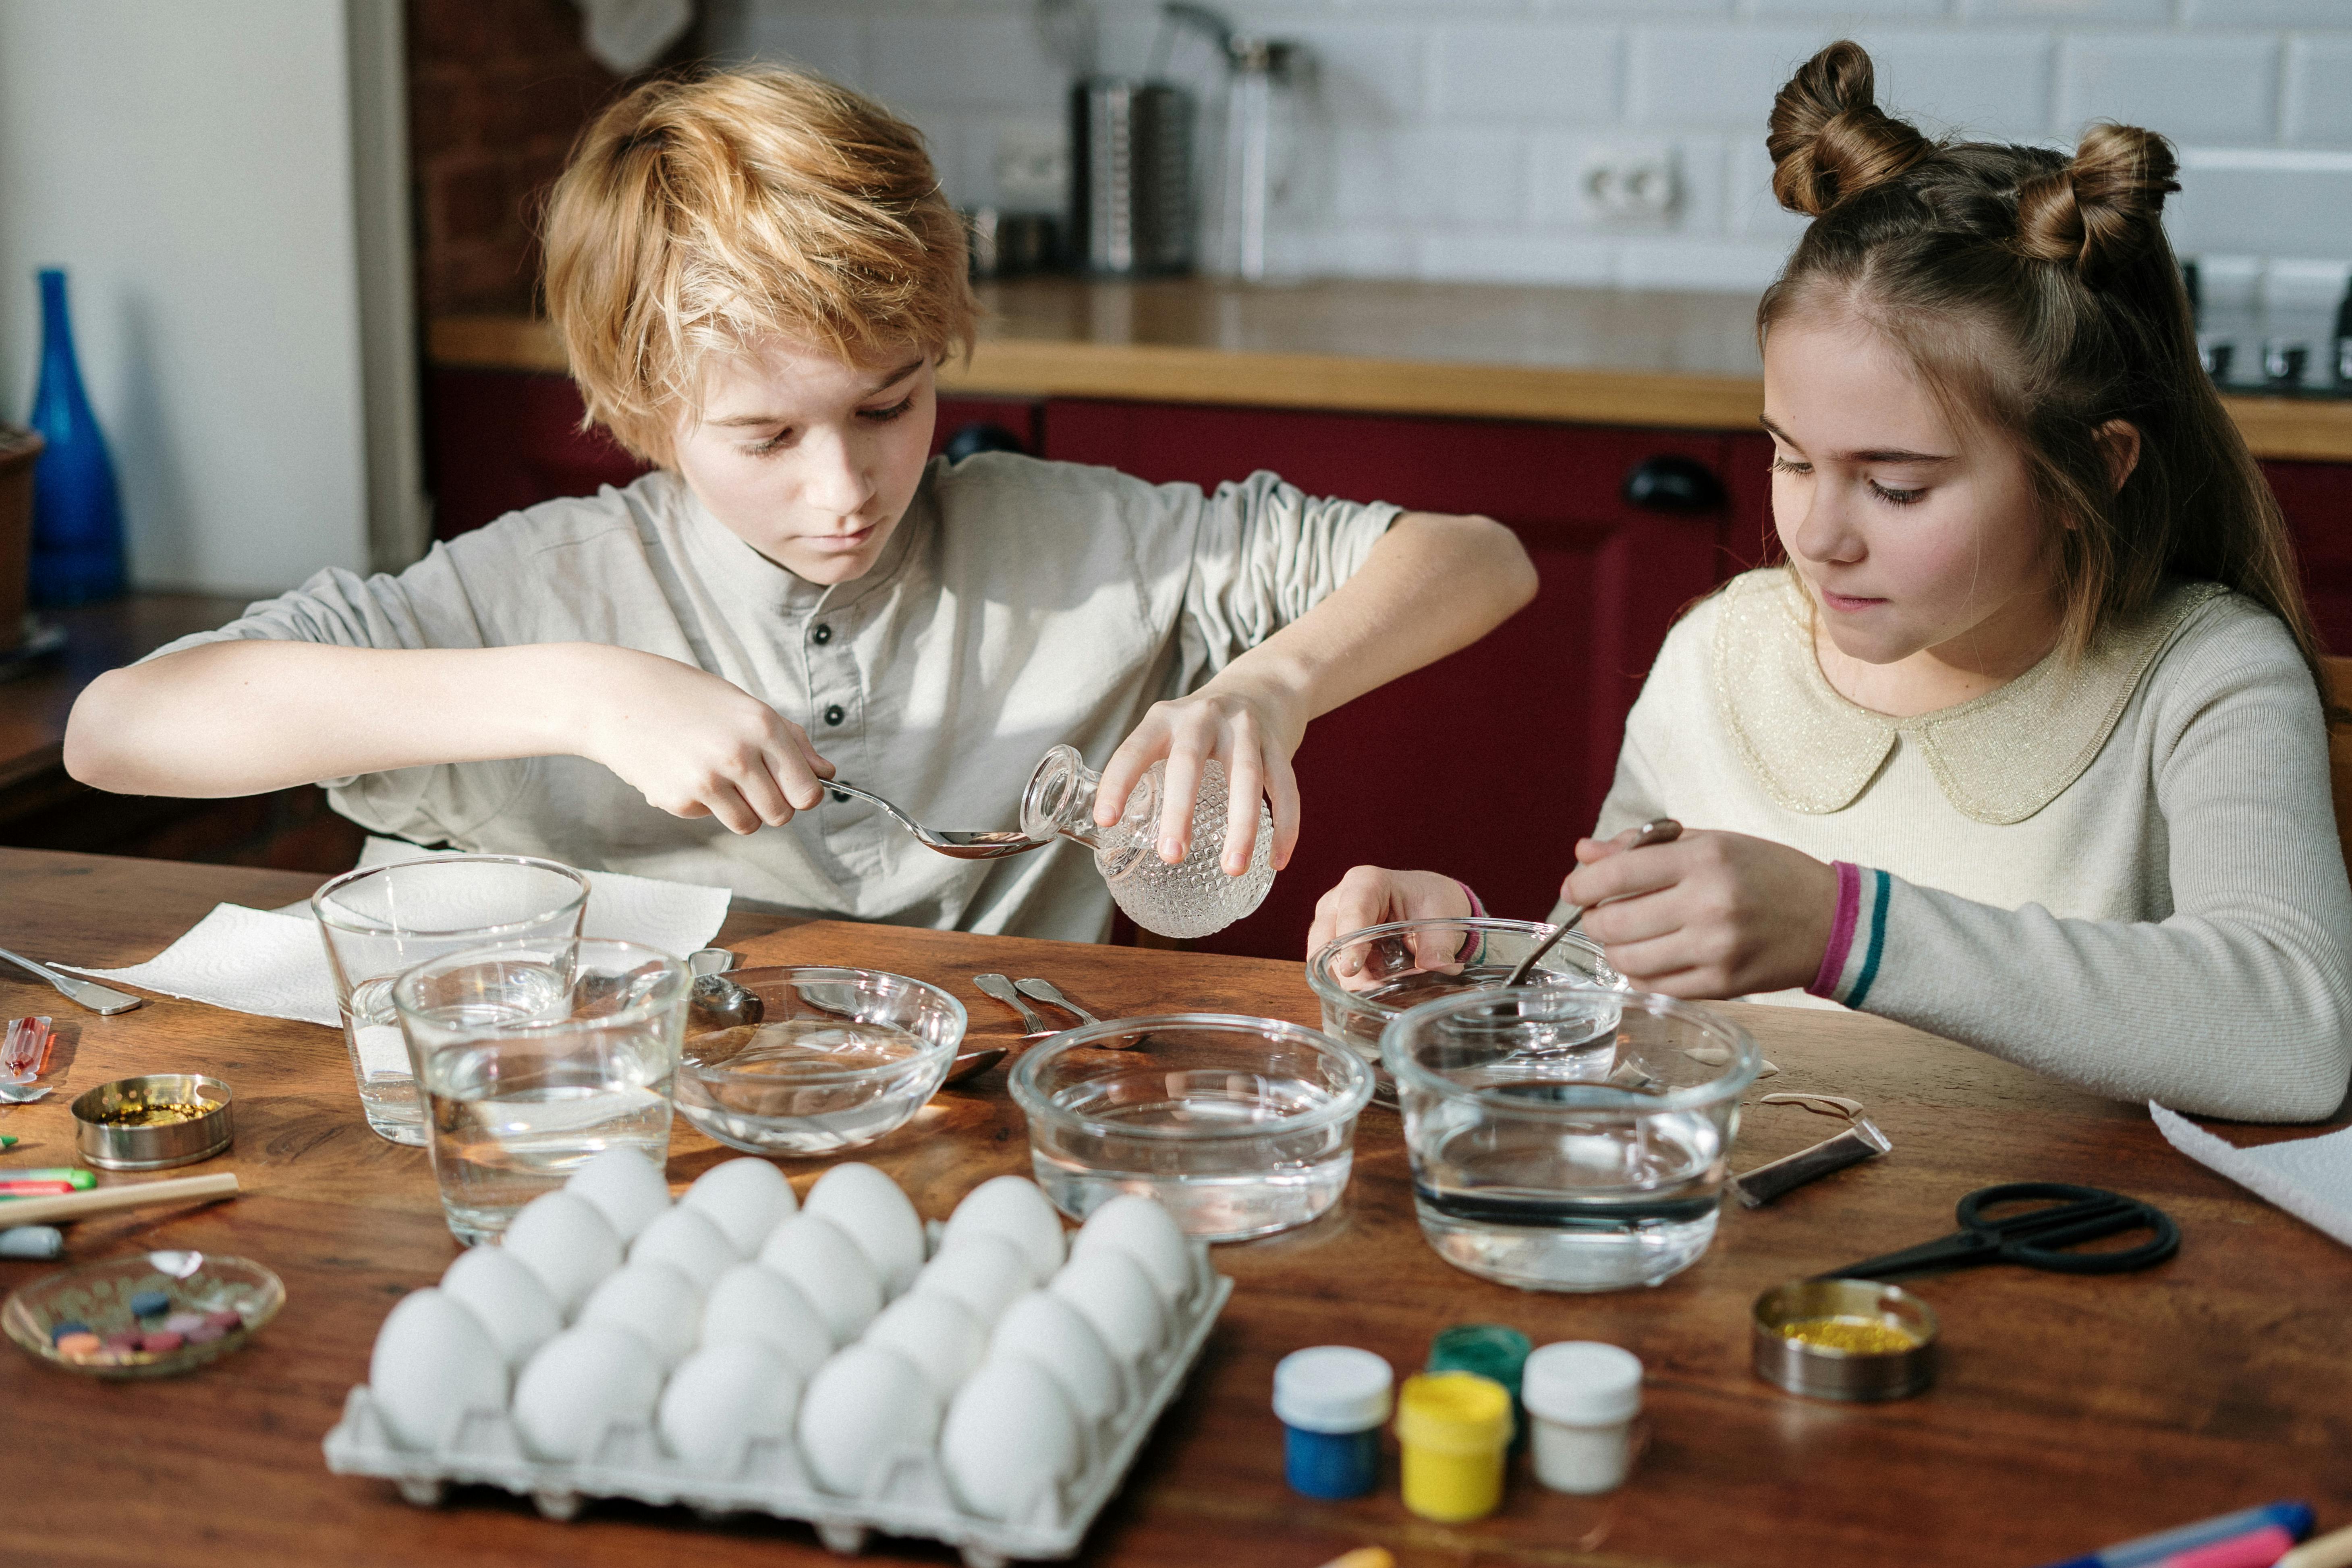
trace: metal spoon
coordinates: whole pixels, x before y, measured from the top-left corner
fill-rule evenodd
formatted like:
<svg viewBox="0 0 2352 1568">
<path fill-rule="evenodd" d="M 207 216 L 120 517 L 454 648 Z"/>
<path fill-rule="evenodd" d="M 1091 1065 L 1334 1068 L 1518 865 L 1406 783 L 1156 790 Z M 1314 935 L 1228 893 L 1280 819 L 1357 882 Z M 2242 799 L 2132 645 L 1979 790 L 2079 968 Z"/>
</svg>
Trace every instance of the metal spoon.
<svg viewBox="0 0 2352 1568">
<path fill-rule="evenodd" d="M 942 1087 L 957 1084 L 986 1071 L 1007 1056 L 1007 1047 L 982 1047 L 960 1054 L 952 1061 L 950 1071 L 942 1080 Z"/>
<path fill-rule="evenodd" d="M 0 949 L 0 957 L 47 982 L 64 995 L 84 1007 L 103 1016 L 114 1016 L 143 1005 L 143 999 L 92 982 L 64 974 L 4 949 Z"/>
<path fill-rule="evenodd" d="M 1579 925 L 1591 906 L 1579 906 L 1553 929 L 1535 949 L 1512 970 L 1505 984 L 1514 987 L 1524 984 L 1538 962 L 1569 932 Z M 1630 849 L 1671 842 L 1678 837 L 1682 830 L 1680 823 L 1671 818 L 1660 818 L 1642 825 Z"/>
<path fill-rule="evenodd" d="M 992 973 L 973 975 L 973 982 L 983 994 L 1013 1008 L 1020 1016 L 1028 1033 L 1034 1036 L 1050 1035 L 1060 1032 L 1032 1006 L 1014 987 L 1011 980 L 1003 974 Z"/>
<path fill-rule="evenodd" d="M 1023 994 L 1069 1012 L 1085 1024 L 1093 1025 L 1102 1022 L 1097 1016 L 1072 1002 L 1051 983 L 1041 978 L 1022 978 L 1014 983 L 1015 989 Z"/>
<path fill-rule="evenodd" d="M 895 805 L 872 792 L 838 780 L 824 781 L 827 790 L 858 798 L 884 811 L 928 848 L 951 858 L 978 860 L 992 859 L 1022 854 L 1045 846 L 1052 840 L 1030 837 L 1015 830 L 987 832 L 942 832 L 925 827 Z"/>
</svg>

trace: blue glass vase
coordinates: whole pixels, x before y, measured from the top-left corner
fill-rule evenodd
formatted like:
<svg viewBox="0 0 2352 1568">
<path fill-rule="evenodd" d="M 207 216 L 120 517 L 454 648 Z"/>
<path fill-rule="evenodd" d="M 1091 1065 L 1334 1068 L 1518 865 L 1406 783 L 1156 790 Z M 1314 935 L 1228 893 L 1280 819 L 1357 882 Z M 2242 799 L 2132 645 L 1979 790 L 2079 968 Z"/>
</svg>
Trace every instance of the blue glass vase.
<svg viewBox="0 0 2352 1568">
<path fill-rule="evenodd" d="M 32 602 L 39 605 L 69 605 L 121 596 L 128 590 L 125 541 L 117 481 L 108 447 L 89 405 L 74 351 L 63 270 L 44 268 L 38 275 L 42 300 L 43 341 L 38 383 L 29 423 L 48 443 L 36 468 L 29 590 Z"/>
</svg>

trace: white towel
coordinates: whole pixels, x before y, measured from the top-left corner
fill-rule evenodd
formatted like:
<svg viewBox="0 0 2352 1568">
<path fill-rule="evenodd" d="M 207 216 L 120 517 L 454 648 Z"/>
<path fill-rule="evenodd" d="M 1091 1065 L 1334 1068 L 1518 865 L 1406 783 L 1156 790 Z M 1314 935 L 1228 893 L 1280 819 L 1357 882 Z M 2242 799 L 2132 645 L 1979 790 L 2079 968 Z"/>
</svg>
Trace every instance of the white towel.
<svg viewBox="0 0 2352 1568">
<path fill-rule="evenodd" d="M 2305 1139 L 2240 1149 L 2151 1100 L 2148 1108 L 2158 1128 L 2175 1148 L 2348 1246 L 2352 1246 L 2352 1128 Z"/>
<path fill-rule="evenodd" d="M 58 965 L 97 979 L 250 1014 L 340 1026 L 332 978 L 319 930 L 305 902 L 269 911 L 223 902 L 162 953 L 145 963 L 114 970 Z M 727 917 L 730 890 L 610 872 L 583 872 L 591 889 L 583 921 L 583 936 L 636 942 L 679 957 L 709 944 Z M 366 868 L 442 853 L 372 837 L 358 863 Z"/>
</svg>

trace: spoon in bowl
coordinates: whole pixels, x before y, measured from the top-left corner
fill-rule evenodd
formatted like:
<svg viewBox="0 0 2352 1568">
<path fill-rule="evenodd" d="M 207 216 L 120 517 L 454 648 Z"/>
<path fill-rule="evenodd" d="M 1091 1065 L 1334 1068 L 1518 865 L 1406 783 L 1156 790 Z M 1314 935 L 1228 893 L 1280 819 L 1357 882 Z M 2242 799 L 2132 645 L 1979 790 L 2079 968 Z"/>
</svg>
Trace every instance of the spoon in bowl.
<svg viewBox="0 0 2352 1568">
<path fill-rule="evenodd" d="M 1553 929 L 1533 951 L 1514 968 L 1504 984 L 1507 988 L 1524 985 L 1538 963 L 1565 935 L 1579 925 L 1591 906 L 1579 906 Z M 1660 818 L 1642 825 L 1630 849 L 1672 842 L 1678 837 L 1682 830 L 1680 823 L 1671 818 Z"/>
</svg>

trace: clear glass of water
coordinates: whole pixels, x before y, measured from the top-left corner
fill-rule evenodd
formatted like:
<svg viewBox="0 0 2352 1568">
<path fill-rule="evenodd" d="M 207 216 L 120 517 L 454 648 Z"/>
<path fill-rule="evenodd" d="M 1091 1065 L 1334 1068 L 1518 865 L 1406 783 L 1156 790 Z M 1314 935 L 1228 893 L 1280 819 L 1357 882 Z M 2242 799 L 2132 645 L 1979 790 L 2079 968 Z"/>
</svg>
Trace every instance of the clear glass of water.
<svg viewBox="0 0 2352 1568">
<path fill-rule="evenodd" d="M 431 958 L 488 944 L 538 944 L 578 939 L 589 889 L 580 872 L 551 861 L 520 857 L 464 855 L 433 857 L 353 870 L 321 886 L 310 901 L 323 935 L 362 1107 L 371 1130 L 394 1142 L 421 1147 L 427 1141 L 412 1067 L 390 994 L 394 980 L 403 972 Z"/>
<path fill-rule="evenodd" d="M 1395 921 L 1343 934 L 1315 953 L 1307 964 L 1307 978 L 1319 1003 L 1324 1031 L 1347 1041 L 1378 1066 L 1381 1036 L 1389 1022 L 1410 1008 L 1445 995 L 1501 987 L 1521 961 L 1551 932 L 1549 924 L 1487 917 Z M 1539 984 L 1591 984 L 1623 991 L 1628 984 L 1608 963 L 1601 945 L 1571 931 L 1540 959 L 1533 974 Z M 1393 1104 L 1394 1082 L 1383 1071 L 1374 1099 Z"/>
<path fill-rule="evenodd" d="M 1549 985 L 1483 991 L 1436 999 L 1401 1014 L 1383 1032 L 1382 1058 L 1397 1084 L 1414 1183 L 1416 1214 L 1426 1239 L 1446 1260 L 1475 1275 L 1524 1289 L 1590 1292 L 1662 1283 L 1699 1258 L 1714 1237 L 1742 1095 L 1761 1065 L 1755 1040 L 1736 1024 L 1705 1008 L 1652 994 L 1593 986 Z"/>
<path fill-rule="evenodd" d="M 1214 1243 L 1265 1235 L 1308 1223 L 1335 1204 L 1350 1176 L 1355 1123 L 1374 1086 L 1371 1067 L 1343 1043 L 1317 1031 L 1278 1020 L 1231 1015 L 1187 1014 L 1118 1020 L 1064 1032 L 1027 1051 L 1010 1075 L 1010 1090 L 1027 1118 L 1034 1176 L 1061 1211 L 1078 1220 L 1122 1192 L 1156 1196 L 1188 1233 Z"/>
<path fill-rule="evenodd" d="M 394 1003 L 425 1093 L 433 1166 L 450 1230 L 467 1246 L 500 1235 L 521 1205 L 561 1184 L 583 1163 L 611 1147 L 629 1147 L 665 1167 L 690 976 L 678 960 L 638 943 L 596 939 L 528 947 L 479 948 L 436 958 L 402 973 L 393 985 Z"/>
</svg>

